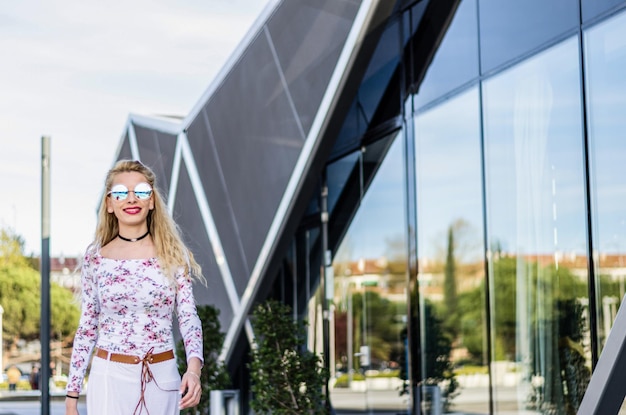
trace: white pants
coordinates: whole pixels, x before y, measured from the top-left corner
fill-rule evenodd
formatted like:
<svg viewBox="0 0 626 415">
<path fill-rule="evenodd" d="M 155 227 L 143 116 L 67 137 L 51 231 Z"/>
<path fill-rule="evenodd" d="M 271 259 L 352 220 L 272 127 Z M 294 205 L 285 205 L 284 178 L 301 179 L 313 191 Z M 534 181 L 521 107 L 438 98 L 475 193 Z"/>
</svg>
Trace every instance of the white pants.
<svg viewBox="0 0 626 415">
<path fill-rule="evenodd" d="M 137 407 L 136 414 L 147 415 L 146 408 L 150 415 L 172 415 L 180 413 L 179 406 L 180 397 L 179 390 L 181 380 L 177 368 L 176 359 L 172 359 L 162 362 L 149 365 L 154 377 L 151 381 L 147 383 L 144 395 L 146 407 L 138 407 L 141 397 L 141 386 L 142 364 L 129 364 L 114 362 L 100 358 L 94 357 L 92 363 L 88 382 L 87 395 L 87 409 L 88 415 L 132 415 Z"/>
</svg>

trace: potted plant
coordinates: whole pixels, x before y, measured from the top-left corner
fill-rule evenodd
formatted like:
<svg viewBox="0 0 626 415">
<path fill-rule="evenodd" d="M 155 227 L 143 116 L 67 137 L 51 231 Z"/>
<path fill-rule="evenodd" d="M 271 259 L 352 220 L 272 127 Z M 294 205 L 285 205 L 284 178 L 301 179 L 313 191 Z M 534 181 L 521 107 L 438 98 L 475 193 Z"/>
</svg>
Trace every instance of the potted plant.
<svg viewBox="0 0 626 415">
<path fill-rule="evenodd" d="M 250 404 L 256 414 L 291 415 L 313 415 L 325 413 L 323 388 L 326 375 L 319 356 L 306 349 L 305 343 L 307 322 L 294 320 L 290 307 L 275 300 L 269 300 L 257 306 L 253 313 L 252 325 L 255 333 L 255 344 L 250 353 L 250 361 L 249 366 L 252 383 L 251 389 L 252 397 Z"/>
</svg>

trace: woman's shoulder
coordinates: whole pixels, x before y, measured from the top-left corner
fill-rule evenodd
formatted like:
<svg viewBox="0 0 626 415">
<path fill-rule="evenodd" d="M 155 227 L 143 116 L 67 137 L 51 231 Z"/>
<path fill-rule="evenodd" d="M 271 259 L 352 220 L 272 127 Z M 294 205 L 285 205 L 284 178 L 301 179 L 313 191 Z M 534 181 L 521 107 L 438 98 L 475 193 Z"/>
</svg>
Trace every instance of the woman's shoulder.
<svg viewBox="0 0 626 415">
<path fill-rule="evenodd" d="M 85 260 L 86 259 L 91 258 L 98 255 L 100 250 L 100 248 L 98 244 L 94 242 L 90 244 L 89 244 L 85 250 L 85 252 L 83 256 Z"/>
<path fill-rule="evenodd" d="M 83 256 L 83 263 L 87 264 L 93 261 L 94 259 L 100 255 L 100 248 L 98 244 L 94 242 L 95 243 L 92 243 L 87 247 Z"/>
</svg>

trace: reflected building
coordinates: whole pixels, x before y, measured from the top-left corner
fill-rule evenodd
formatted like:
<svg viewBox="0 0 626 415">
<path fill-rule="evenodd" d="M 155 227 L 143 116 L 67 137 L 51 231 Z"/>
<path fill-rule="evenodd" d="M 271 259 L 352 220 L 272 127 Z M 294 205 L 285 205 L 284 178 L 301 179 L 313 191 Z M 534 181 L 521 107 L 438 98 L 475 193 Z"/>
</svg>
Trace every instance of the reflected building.
<svg viewBox="0 0 626 415">
<path fill-rule="evenodd" d="M 249 397 L 248 353 L 255 333 L 249 319 L 255 305 L 271 297 L 291 305 L 295 318 L 309 321 L 308 347 L 324 356 L 330 370 L 329 399 L 336 410 L 392 411 L 410 414 L 575 414 L 624 294 L 626 238 L 626 165 L 621 158 L 626 154 L 626 0 L 376 0 L 324 1 L 271 0 L 237 50 L 188 115 L 181 118 L 130 116 L 116 158 L 140 159 L 155 170 L 172 212 L 207 276 L 208 286 L 195 286 L 198 303 L 217 305 L 226 339 L 222 352 L 236 387 Z"/>
</svg>

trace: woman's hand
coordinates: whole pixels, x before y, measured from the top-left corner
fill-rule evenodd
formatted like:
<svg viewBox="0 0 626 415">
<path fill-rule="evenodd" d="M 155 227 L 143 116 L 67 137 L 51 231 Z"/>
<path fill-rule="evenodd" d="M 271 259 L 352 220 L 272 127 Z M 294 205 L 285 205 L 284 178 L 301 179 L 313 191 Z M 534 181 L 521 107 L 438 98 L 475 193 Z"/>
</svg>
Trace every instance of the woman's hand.
<svg viewBox="0 0 626 415">
<path fill-rule="evenodd" d="M 187 371 L 182 377 L 181 387 L 180 392 L 181 392 L 180 409 L 190 408 L 196 406 L 200 402 L 202 390 L 200 381 L 199 377 L 199 373 Z"/>
<path fill-rule="evenodd" d="M 180 405 L 180 409 L 190 408 L 196 406 L 200 402 L 202 391 L 202 387 L 200 377 L 202 364 L 200 360 L 194 357 L 189 360 L 187 371 L 183 374 L 180 389 L 181 396 Z"/>
</svg>

